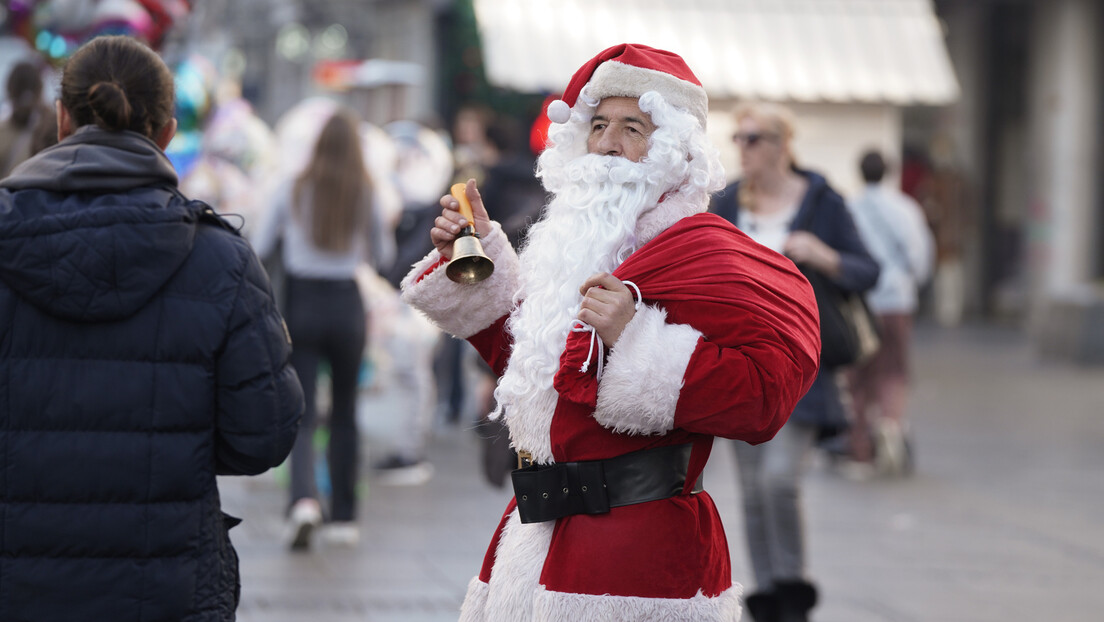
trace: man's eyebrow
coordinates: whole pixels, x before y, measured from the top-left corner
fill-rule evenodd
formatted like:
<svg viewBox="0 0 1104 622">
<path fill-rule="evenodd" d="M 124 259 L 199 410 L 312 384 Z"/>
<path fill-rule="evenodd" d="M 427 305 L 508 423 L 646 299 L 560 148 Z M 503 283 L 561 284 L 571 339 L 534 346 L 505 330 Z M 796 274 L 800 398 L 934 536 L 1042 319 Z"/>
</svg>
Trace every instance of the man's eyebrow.
<svg viewBox="0 0 1104 622">
<path fill-rule="evenodd" d="M 643 127 L 648 127 L 648 122 L 641 118 L 633 116 L 626 116 L 621 118 L 622 121 L 628 123 L 634 123 Z M 607 122 L 610 122 L 610 118 L 604 115 L 596 114 L 592 116 L 592 122 L 596 120 Z"/>
</svg>

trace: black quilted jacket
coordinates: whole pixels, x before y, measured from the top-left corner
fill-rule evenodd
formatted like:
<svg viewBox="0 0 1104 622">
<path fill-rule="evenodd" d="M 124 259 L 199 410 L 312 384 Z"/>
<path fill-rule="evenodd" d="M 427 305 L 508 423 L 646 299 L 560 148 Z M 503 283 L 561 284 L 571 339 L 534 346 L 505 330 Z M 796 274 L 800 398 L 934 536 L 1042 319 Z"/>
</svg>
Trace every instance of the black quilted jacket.
<svg viewBox="0 0 1104 622">
<path fill-rule="evenodd" d="M 156 145 L 138 134 L 107 132 L 88 127 L 22 165 L 0 185 L 0 620 L 7 622 L 94 621 L 233 621 L 238 589 L 238 565 L 227 531 L 238 521 L 221 512 L 215 474 L 256 474 L 279 464 L 291 449 L 304 405 L 300 385 L 288 362 L 290 343 L 274 305 L 267 279 L 249 245 L 200 204 L 187 201 L 176 190 L 176 174 Z"/>
</svg>

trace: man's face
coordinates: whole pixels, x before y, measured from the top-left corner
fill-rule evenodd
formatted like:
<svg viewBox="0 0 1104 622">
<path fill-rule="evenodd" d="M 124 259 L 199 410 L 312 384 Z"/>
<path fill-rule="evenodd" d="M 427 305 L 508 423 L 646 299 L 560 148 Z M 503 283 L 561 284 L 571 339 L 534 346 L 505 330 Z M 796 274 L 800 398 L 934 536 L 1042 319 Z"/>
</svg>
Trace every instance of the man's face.
<svg viewBox="0 0 1104 622">
<path fill-rule="evenodd" d="M 600 101 L 591 122 L 587 143 L 588 154 L 620 156 L 637 163 L 647 155 L 649 138 L 655 129 L 649 115 L 640 110 L 637 98 L 625 97 L 609 97 Z"/>
</svg>

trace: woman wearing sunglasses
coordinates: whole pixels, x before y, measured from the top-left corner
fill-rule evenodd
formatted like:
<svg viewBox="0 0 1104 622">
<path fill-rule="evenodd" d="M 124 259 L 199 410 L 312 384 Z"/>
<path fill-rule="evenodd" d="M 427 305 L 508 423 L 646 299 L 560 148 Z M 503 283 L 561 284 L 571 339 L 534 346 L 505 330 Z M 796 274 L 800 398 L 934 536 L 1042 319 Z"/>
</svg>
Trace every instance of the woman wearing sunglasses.
<svg viewBox="0 0 1104 622">
<path fill-rule="evenodd" d="M 742 177 L 714 198 L 711 210 L 730 221 L 761 244 L 789 257 L 801 268 L 819 271 L 846 291 L 864 291 L 875 285 L 879 268 L 862 243 L 842 197 L 818 173 L 798 168 L 793 150 L 794 123 L 790 110 L 774 104 L 748 103 L 734 110 L 737 129 L 733 139 L 739 149 Z M 837 381 L 838 370 L 822 366 L 819 376 L 805 397 L 797 404 L 789 420 L 771 441 L 755 446 L 736 441 L 735 449 L 741 485 L 748 550 L 758 589 L 746 598 L 747 609 L 756 622 L 802 622 L 816 603 L 817 591 L 806 575 L 803 518 L 801 510 L 801 478 L 819 437 L 842 430 L 848 424 Z"/>
</svg>

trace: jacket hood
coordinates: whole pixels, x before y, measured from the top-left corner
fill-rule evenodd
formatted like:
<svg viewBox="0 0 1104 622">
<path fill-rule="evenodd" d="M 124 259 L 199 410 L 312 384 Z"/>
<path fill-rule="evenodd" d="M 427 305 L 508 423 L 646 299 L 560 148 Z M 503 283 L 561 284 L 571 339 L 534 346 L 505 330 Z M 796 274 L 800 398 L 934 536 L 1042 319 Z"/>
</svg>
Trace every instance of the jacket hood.
<svg viewBox="0 0 1104 622">
<path fill-rule="evenodd" d="M 0 182 L 0 280 L 23 298 L 49 315 L 72 321 L 110 321 L 129 317 L 142 308 L 177 270 L 191 252 L 203 204 L 185 200 L 176 189 L 176 173 L 162 151 L 150 140 L 133 132 L 110 132 L 87 126 L 65 140 L 20 165 L 11 176 Z"/>
<path fill-rule="evenodd" d="M 15 190 L 34 188 L 59 192 L 109 192 L 160 184 L 177 185 L 178 177 L 167 156 L 152 140 L 138 133 L 127 131 L 111 132 L 94 125 L 87 125 L 80 128 L 66 139 L 26 160 L 14 169 L 8 177 L 0 181 L 0 188 Z"/>
</svg>

